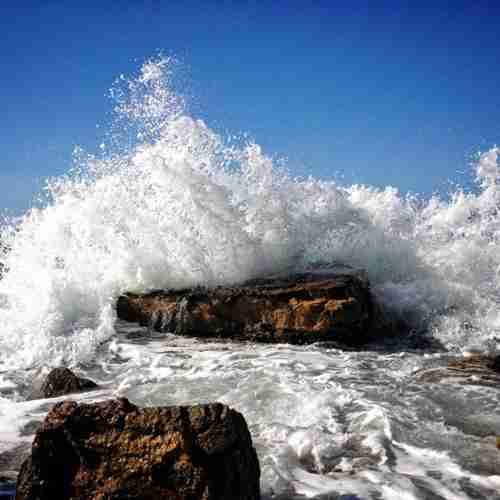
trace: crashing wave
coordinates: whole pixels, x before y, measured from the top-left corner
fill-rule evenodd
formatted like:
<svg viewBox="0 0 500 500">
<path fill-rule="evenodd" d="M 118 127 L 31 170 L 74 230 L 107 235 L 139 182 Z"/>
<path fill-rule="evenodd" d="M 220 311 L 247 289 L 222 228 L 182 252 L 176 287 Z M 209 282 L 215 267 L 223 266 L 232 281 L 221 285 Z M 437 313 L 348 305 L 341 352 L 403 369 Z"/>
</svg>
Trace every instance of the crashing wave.
<svg viewBox="0 0 500 500">
<path fill-rule="evenodd" d="M 172 84 L 173 65 L 169 58 L 146 62 L 136 78 L 121 80 L 112 93 L 116 101 L 116 126 L 135 135 L 133 147 L 111 148 L 113 152 L 88 157 L 66 176 L 52 180 L 46 185 L 51 198 L 46 207 L 29 210 L 19 224 L 4 227 L 2 238 L 11 249 L 0 260 L 8 271 L 0 282 L 0 362 L 3 368 L 23 368 L 47 364 L 74 364 L 90 359 L 97 345 L 114 334 L 114 301 L 122 291 L 235 283 L 271 272 L 298 269 L 316 262 L 341 262 L 366 269 L 378 297 L 396 313 L 411 319 L 416 328 L 428 328 L 450 348 L 463 348 L 476 344 L 482 349 L 498 348 L 500 286 L 499 148 L 494 148 L 479 157 L 476 167 L 478 192 L 456 191 L 448 201 L 434 196 L 429 201 L 402 195 L 393 187 L 343 186 L 331 181 L 295 178 L 279 167 L 253 142 L 235 144 L 210 129 L 204 122 L 189 115 L 185 101 L 174 92 Z"/>
</svg>

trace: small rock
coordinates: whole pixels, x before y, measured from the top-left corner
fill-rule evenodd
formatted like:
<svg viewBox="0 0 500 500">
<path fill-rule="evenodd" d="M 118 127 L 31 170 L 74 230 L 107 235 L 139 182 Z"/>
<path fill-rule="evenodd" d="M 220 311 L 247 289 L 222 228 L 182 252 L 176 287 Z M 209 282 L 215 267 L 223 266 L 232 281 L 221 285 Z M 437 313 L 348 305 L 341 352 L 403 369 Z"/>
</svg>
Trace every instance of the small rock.
<svg viewBox="0 0 500 500">
<path fill-rule="evenodd" d="M 79 404 L 73 401 L 66 401 L 55 405 L 36 434 L 30 457 L 23 463 L 18 479 L 16 500 L 87 499 L 157 499 L 166 498 L 178 500 L 260 500 L 259 478 L 260 472 L 259 464 L 245 420 L 241 414 L 219 403 L 182 407 L 137 408 L 124 398 L 92 404 Z"/>
<path fill-rule="evenodd" d="M 31 394 L 29 399 L 39 399 L 56 397 L 72 393 L 92 390 L 98 387 L 96 383 L 91 380 L 76 376 L 72 371 L 67 368 L 55 368 L 48 375 L 40 387 L 35 389 Z"/>
</svg>

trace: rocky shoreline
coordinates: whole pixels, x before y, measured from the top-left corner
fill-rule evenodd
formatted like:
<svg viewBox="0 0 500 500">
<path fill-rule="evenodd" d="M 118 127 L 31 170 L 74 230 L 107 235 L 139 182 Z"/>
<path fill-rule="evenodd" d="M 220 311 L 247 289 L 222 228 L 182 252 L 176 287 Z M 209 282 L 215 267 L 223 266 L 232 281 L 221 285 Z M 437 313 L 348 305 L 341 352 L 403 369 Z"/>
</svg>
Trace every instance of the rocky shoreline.
<svg viewBox="0 0 500 500">
<path fill-rule="evenodd" d="M 139 408 L 123 398 L 91 404 L 81 404 L 68 400 L 54 406 L 36 432 L 29 456 L 21 463 L 28 451 L 26 447 L 0 457 L 0 461 L 9 470 L 0 483 L 14 480 L 11 472 L 19 470 L 16 499 L 116 498 L 237 499 L 253 500 L 259 498 L 259 463 L 246 422 L 241 414 L 220 403 L 190 406 Z M 124 294 L 117 301 L 117 312 L 120 319 L 152 328 L 157 331 L 197 337 L 272 343 L 281 342 L 304 344 L 320 341 L 334 341 L 353 347 L 364 346 L 378 335 L 395 335 L 396 331 L 377 306 L 364 273 L 321 271 L 257 280 L 235 287 L 199 288 L 180 291 L 163 290 L 140 294 Z M 485 385 L 500 389 L 500 356 L 475 355 L 449 361 L 447 365 L 417 372 L 414 379 L 423 384 L 461 383 Z M 31 399 L 58 397 L 65 394 L 96 389 L 97 385 L 91 380 L 79 378 L 65 367 L 52 370 L 42 384 L 31 391 Z M 500 433 L 494 422 L 476 420 L 459 425 L 494 436 Z"/>
<path fill-rule="evenodd" d="M 259 462 L 243 415 L 218 402 L 203 405 L 139 408 L 123 398 L 91 404 L 78 404 L 70 399 L 55 404 L 37 430 L 31 449 L 24 445 L 0 456 L 0 486 L 14 483 L 18 470 L 16 499 L 122 498 L 151 499 L 155 498 L 198 499 L 239 499 L 252 500 L 260 498 L 259 487 Z M 443 366 L 416 372 L 413 378 L 421 384 L 446 384 L 483 385 L 500 389 L 500 356 L 473 355 L 467 357 L 450 359 Z M 472 414 L 464 419 L 448 419 L 444 424 L 458 428 L 468 434 L 494 440 L 500 449 L 500 428 L 494 416 Z M 41 386 L 53 388 L 54 393 L 44 392 L 44 398 L 61 396 L 60 387 L 65 385 L 67 391 L 91 390 L 95 388 L 89 381 L 78 377 L 67 369 L 54 369 Z"/>
</svg>

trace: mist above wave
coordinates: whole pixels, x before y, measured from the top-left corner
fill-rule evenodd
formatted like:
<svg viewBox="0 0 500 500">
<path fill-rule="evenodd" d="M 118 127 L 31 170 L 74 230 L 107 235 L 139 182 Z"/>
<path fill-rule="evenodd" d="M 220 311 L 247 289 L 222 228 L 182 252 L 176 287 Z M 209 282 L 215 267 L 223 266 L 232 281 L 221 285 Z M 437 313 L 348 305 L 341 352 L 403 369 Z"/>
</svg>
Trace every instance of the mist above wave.
<svg viewBox="0 0 500 500">
<path fill-rule="evenodd" d="M 62 363 L 75 364 L 91 357 L 97 345 L 114 334 L 114 301 L 122 291 L 235 283 L 267 273 L 299 269 L 320 261 L 343 263 L 366 269 L 377 297 L 396 313 L 412 319 L 416 328 L 428 328 L 449 347 L 463 348 L 474 343 L 483 348 L 497 348 L 500 317 L 498 313 L 500 254 L 498 147 L 480 155 L 476 167 L 478 189 L 476 193 L 455 192 L 449 201 L 433 196 L 429 201 L 402 195 L 393 187 L 347 186 L 311 178 L 297 179 L 275 165 L 255 142 L 235 143 L 214 132 L 202 121 L 189 115 L 184 100 L 175 93 L 172 86 L 172 60 L 162 59 L 145 62 L 138 76 L 129 80 L 122 77 L 112 92 L 116 105 L 115 127 L 135 134 L 132 148 L 127 141 L 99 157 L 80 155 L 78 165 L 66 176 L 52 180 L 46 185 L 51 199 L 44 209 L 32 208 L 17 225 L 4 228 L 2 238 L 10 248 L 0 259 L 8 271 L 0 282 L 0 358 L 4 369 Z"/>
</svg>

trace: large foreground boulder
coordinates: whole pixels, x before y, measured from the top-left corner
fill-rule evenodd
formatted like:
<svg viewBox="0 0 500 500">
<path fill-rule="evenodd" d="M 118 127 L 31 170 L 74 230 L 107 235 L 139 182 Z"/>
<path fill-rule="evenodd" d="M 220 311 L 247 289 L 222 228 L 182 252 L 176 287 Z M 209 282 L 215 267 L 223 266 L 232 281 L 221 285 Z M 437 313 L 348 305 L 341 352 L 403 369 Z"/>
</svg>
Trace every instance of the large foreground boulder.
<svg viewBox="0 0 500 500">
<path fill-rule="evenodd" d="M 120 319 L 152 327 L 155 331 L 202 337 L 215 337 L 268 342 L 309 343 L 319 341 L 337 341 L 351 345 L 358 345 L 367 341 L 374 330 L 374 308 L 367 278 L 362 272 L 340 272 L 323 271 L 298 274 L 293 276 L 256 280 L 237 287 L 196 288 L 178 291 L 164 290 L 141 294 L 128 293 L 118 298 L 117 313 Z"/>
<path fill-rule="evenodd" d="M 93 404 L 78 404 L 71 400 L 55 405 L 36 434 L 31 455 L 24 463 L 19 474 L 16 500 L 112 499 L 239 500 L 256 500 L 260 498 L 259 481 L 260 472 L 257 458 L 245 420 L 241 414 L 219 403 L 187 407 L 138 408 L 124 398 Z"/>
</svg>

